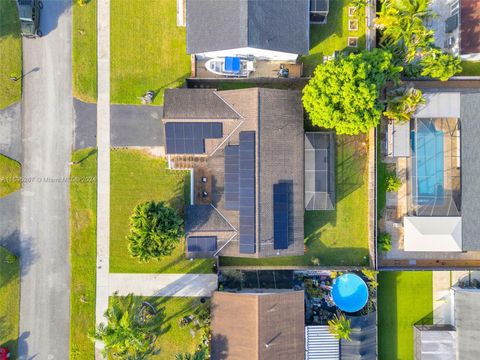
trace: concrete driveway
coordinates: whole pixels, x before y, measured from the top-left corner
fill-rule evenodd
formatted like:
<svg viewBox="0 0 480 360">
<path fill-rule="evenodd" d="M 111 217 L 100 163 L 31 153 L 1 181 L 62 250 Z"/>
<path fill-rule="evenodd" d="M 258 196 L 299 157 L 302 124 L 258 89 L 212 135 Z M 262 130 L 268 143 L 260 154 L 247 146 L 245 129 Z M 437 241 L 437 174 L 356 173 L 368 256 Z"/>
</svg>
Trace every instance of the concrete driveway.
<svg viewBox="0 0 480 360">
<path fill-rule="evenodd" d="M 165 146 L 164 133 L 164 128 L 161 119 L 163 112 L 163 107 L 159 106 L 145 106 L 123 105 L 111 105 L 110 110 L 111 118 L 110 122 L 111 130 L 111 146 L 118 147 L 129 146 L 148 147 Z"/>
<path fill-rule="evenodd" d="M 22 110 L 23 132 L 23 153 L 22 166 L 24 181 L 20 202 L 20 213 L 21 265 L 22 269 L 21 286 L 19 359 L 65 360 L 69 358 L 69 306 L 70 284 L 69 245 L 69 188 L 68 184 L 69 170 L 68 164 L 72 150 L 73 126 L 73 106 L 71 92 L 71 0 L 46 0 L 41 17 L 41 29 L 44 34 L 43 38 L 23 40 L 23 72 L 29 74 L 24 77 Z"/>
</svg>

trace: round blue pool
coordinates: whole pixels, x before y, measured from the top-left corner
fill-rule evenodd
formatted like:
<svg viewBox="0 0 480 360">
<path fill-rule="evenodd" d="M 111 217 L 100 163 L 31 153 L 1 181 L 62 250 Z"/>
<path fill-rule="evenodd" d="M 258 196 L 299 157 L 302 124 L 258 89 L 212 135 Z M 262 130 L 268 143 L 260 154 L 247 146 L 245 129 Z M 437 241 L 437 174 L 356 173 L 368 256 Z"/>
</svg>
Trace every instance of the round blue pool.
<svg viewBox="0 0 480 360">
<path fill-rule="evenodd" d="M 332 298 L 337 307 L 343 311 L 350 313 L 356 312 L 362 309 L 366 304 L 368 300 L 368 289 L 364 280 L 357 275 L 352 273 L 344 274 L 335 279 L 332 289 Z"/>
</svg>

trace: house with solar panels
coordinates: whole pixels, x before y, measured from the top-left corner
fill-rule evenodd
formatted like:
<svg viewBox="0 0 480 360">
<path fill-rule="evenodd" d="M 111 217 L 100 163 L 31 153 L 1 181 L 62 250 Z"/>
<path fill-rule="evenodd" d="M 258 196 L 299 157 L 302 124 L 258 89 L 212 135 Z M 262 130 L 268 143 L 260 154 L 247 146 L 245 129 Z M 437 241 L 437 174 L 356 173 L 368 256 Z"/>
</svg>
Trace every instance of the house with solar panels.
<svg viewBox="0 0 480 360">
<path fill-rule="evenodd" d="M 227 1 L 209 0 L 186 0 L 186 15 L 187 53 L 195 55 L 199 58 L 249 57 L 257 59 L 282 60 L 296 60 L 299 55 L 307 55 L 309 50 L 310 3 L 317 4 L 320 0 L 280 0 L 270 1 L 248 0 L 231 0 Z M 323 0 L 321 6 L 315 6 L 314 11 L 321 10 L 324 15 L 325 0 Z"/>
<path fill-rule="evenodd" d="M 305 170 L 304 165 L 305 143 L 303 125 L 303 110 L 300 91 L 252 88 L 239 90 L 219 91 L 211 89 L 170 89 L 165 92 L 163 115 L 166 139 L 166 151 L 171 169 L 188 169 L 191 173 L 191 200 L 185 211 L 186 249 L 188 257 L 224 256 L 263 257 L 300 255 L 304 253 Z"/>
</svg>

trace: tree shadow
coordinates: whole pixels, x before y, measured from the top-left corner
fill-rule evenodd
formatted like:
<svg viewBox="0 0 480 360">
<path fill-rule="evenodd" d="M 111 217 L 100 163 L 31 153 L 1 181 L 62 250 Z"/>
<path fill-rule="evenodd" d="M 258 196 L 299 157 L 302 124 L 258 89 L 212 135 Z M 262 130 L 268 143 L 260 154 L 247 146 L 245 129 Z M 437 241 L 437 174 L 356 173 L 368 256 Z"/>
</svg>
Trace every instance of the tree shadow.
<svg viewBox="0 0 480 360">
<path fill-rule="evenodd" d="M 0 238 L 0 246 L 4 247 L 11 252 L 20 259 L 21 273 L 21 277 L 27 274 L 31 266 L 36 262 L 38 258 L 38 254 L 36 250 L 30 237 L 25 237 L 21 238 L 19 230 L 15 230 L 8 235 Z"/>
</svg>

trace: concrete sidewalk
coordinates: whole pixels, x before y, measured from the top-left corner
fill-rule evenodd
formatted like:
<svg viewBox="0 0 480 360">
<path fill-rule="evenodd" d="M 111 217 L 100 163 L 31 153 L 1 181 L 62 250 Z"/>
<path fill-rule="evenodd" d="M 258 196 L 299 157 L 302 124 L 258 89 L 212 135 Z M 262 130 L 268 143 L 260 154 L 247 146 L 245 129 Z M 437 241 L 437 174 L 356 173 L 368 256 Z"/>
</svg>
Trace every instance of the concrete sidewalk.
<svg viewBox="0 0 480 360">
<path fill-rule="evenodd" d="M 127 295 L 130 293 L 141 296 L 174 296 L 197 297 L 210 297 L 213 291 L 217 290 L 217 275 L 213 274 L 115 274 L 111 273 L 109 276 L 109 291 L 111 295 L 118 290 L 119 295 Z"/>
</svg>

